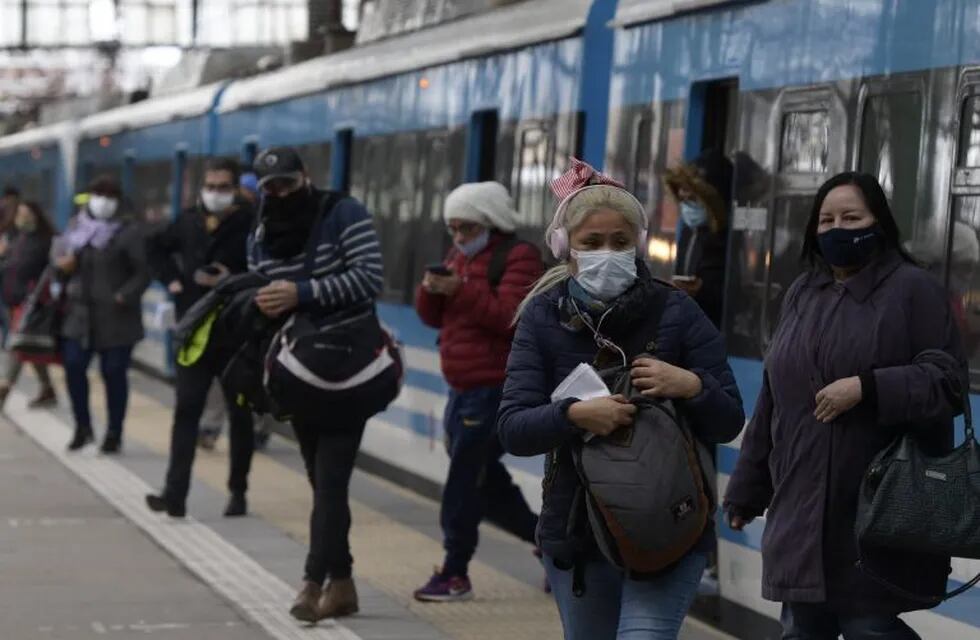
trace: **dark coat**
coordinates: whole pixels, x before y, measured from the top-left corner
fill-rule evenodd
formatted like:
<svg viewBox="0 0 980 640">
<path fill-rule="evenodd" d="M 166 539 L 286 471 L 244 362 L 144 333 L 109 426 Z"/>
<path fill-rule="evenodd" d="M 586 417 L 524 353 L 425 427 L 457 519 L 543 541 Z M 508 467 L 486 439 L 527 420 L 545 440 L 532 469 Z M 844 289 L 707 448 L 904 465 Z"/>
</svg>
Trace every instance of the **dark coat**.
<svg viewBox="0 0 980 640">
<path fill-rule="evenodd" d="M 30 293 L 48 264 L 52 238 L 45 233 L 16 231 L 11 234 L 7 253 L 4 258 L 2 268 L 2 300 L 5 306 L 12 308 L 21 305 Z"/>
<path fill-rule="evenodd" d="M 512 247 L 507 255 L 503 275 L 497 287 L 493 289 L 488 279 L 488 270 L 497 245 L 506 238 L 495 232 L 485 249 L 470 259 L 454 249 L 444 263 L 463 278 L 463 282 L 453 297 L 428 293 L 419 285 L 416 298 L 416 310 L 425 325 L 440 329 L 439 344 L 442 372 L 452 389 L 464 390 L 482 387 L 499 387 L 503 383 L 507 359 L 514 331 L 513 320 L 518 305 L 544 270 L 539 250 L 531 244 L 521 243 Z"/>
<path fill-rule="evenodd" d="M 727 228 L 714 233 L 706 224 L 696 229 L 683 225 L 679 240 L 675 272 L 680 275 L 692 275 L 702 279 L 702 287 L 694 297 L 696 301 L 715 326 L 720 328 L 722 321 L 727 245 Z"/>
<path fill-rule="evenodd" d="M 782 317 L 765 360 L 764 383 L 756 410 L 742 442 L 740 456 L 727 488 L 726 506 L 745 516 L 759 516 L 768 508 L 763 543 L 763 597 L 774 601 L 825 602 L 838 612 L 893 613 L 922 607 L 892 596 L 854 567 L 857 556 L 854 527 L 859 486 L 870 461 L 897 436 L 915 429 L 924 449 L 938 454 L 952 446 L 952 421 L 961 404 L 954 397 L 965 372 L 965 361 L 944 288 L 930 274 L 889 252 L 843 283 L 836 283 L 829 273 L 819 270 L 805 274 L 792 285 L 784 303 Z M 899 584 L 925 594 L 942 592 L 949 569 L 948 559 L 874 550 L 868 558 L 876 569 Z M 819 423 L 813 416 L 817 391 L 838 379 L 863 375 L 865 401 L 829 424 Z M 925 350 L 940 350 L 947 355 L 927 362 L 913 362 Z"/>
<path fill-rule="evenodd" d="M 246 254 L 248 237 L 254 223 L 254 211 L 246 202 L 239 202 L 213 232 L 208 232 L 205 225 L 205 213 L 197 207 L 188 208 L 163 230 L 151 236 L 147 244 L 148 257 L 153 276 L 165 286 L 176 280 L 183 284 L 183 292 L 174 298 L 178 318 L 208 291 L 194 281 L 194 273 L 202 267 L 216 263 L 222 264 L 233 274 L 247 271 Z"/>
<path fill-rule="evenodd" d="M 122 226 L 104 249 L 96 249 L 88 245 L 77 254 L 78 267 L 67 279 L 64 286 L 66 307 L 61 332 L 62 337 L 79 341 L 85 348 L 97 350 L 134 345 L 144 337 L 142 318 L 142 296 L 150 281 L 145 255 L 145 235 L 139 225 L 132 221 L 123 221 Z"/>
<path fill-rule="evenodd" d="M 528 305 L 519 321 L 507 367 L 507 376 L 498 417 L 499 436 L 506 451 L 523 457 L 548 453 L 543 490 L 543 505 L 537 532 L 539 546 L 548 554 L 566 561 L 595 545 L 590 530 L 578 535 L 570 535 L 568 525 L 576 492 L 582 487 L 572 461 L 572 448 L 581 442 L 582 430 L 571 423 L 566 414 L 571 401 L 552 403 L 549 397 L 558 384 L 581 362 L 594 363 L 598 351 L 592 332 L 571 320 L 566 306 L 567 282 L 536 297 Z M 629 358 L 652 350 L 661 360 L 692 371 L 701 378 L 704 389 L 696 398 L 678 403 L 686 412 L 695 435 L 706 445 L 733 440 L 745 423 L 740 395 L 727 362 L 723 339 L 695 302 L 683 292 L 650 278 L 643 264 L 639 265 L 641 280 L 616 301 L 617 308 L 603 323 L 603 334 L 625 349 Z M 670 289 L 659 326 L 649 326 L 651 300 L 661 299 L 656 290 Z M 710 531 L 703 542 L 710 545 L 714 531 Z M 587 520 L 575 513 L 578 522 Z"/>
</svg>

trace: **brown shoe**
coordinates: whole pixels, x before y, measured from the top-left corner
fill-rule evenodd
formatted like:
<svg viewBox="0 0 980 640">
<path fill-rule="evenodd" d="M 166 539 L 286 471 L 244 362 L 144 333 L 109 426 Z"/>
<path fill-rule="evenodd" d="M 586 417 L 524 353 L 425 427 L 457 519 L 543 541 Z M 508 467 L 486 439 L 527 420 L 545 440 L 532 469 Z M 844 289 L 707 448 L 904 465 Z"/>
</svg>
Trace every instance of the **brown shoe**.
<svg viewBox="0 0 980 640">
<path fill-rule="evenodd" d="M 37 397 L 28 402 L 28 409 L 39 409 L 55 407 L 57 406 L 57 397 L 53 388 L 49 387 L 42 389 Z"/>
<path fill-rule="evenodd" d="M 351 578 L 331 580 L 323 591 L 318 606 L 318 613 L 321 618 L 332 618 L 348 616 L 358 612 L 358 598 L 355 585 Z"/>
<path fill-rule="evenodd" d="M 290 610 L 290 614 L 296 619 L 304 622 L 313 623 L 317 622 L 322 616 L 318 616 L 318 602 L 321 598 L 322 590 L 321 586 L 311 581 L 305 581 Z"/>
</svg>

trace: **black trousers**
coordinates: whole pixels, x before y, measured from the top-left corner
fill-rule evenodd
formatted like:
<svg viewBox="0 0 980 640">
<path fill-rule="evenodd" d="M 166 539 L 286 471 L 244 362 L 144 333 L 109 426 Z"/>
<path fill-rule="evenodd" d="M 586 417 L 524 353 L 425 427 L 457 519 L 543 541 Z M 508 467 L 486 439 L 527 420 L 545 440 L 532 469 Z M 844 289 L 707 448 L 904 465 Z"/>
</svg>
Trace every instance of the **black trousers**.
<svg viewBox="0 0 980 640">
<path fill-rule="evenodd" d="M 216 374 L 205 362 L 189 367 L 178 367 L 176 378 L 176 402 L 165 491 L 168 497 L 179 502 L 185 501 L 189 490 L 193 461 L 195 456 L 201 417 L 204 411 L 209 391 Z M 240 407 L 225 394 L 229 420 L 230 466 L 228 489 L 233 493 L 244 493 L 247 489 L 247 480 L 254 450 L 254 432 L 251 412 L 247 409 Z"/>
<path fill-rule="evenodd" d="M 342 579 L 351 577 L 353 560 L 350 552 L 349 537 L 351 517 L 348 495 L 351 476 L 364 431 L 367 418 L 360 415 L 334 411 L 324 411 L 331 418 L 314 421 L 294 421 L 293 426 L 301 451 L 309 481 L 313 489 L 313 506 L 310 518 L 310 545 L 306 561 L 304 579 L 322 585 L 328 576 L 334 579 Z"/>
</svg>

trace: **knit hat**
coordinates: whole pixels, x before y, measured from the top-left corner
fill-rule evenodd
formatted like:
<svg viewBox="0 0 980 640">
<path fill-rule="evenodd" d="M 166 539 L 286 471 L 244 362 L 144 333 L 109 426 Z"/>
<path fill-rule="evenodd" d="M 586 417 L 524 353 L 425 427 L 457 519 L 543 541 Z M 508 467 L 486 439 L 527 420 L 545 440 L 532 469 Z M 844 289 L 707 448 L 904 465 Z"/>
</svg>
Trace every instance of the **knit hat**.
<svg viewBox="0 0 980 640">
<path fill-rule="evenodd" d="M 508 190 L 500 182 L 490 182 L 468 183 L 454 189 L 446 198 L 444 210 L 444 218 L 447 222 L 452 219 L 464 220 L 477 223 L 488 228 L 493 228 L 506 233 L 514 232 L 517 224 L 518 214 Z"/>
</svg>

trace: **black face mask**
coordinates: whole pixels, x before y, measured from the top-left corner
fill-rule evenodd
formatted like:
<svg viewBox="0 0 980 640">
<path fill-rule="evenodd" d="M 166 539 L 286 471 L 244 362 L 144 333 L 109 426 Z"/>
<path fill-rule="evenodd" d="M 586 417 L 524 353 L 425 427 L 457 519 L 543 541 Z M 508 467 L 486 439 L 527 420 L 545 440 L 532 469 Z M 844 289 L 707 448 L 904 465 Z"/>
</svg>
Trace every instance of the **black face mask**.
<svg viewBox="0 0 980 640">
<path fill-rule="evenodd" d="M 271 256 L 276 259 L 287 259 L 302 252 L 316 216 L 316 207 L 312 205 L 312 191 L 307 185 L 282 197 L 264 195 L 261 208 L 261 218 L 264 229 L 263 243 Z"/>
<path fill-rule="evenodd" d="M 852 229 L 834 228 L 818 235 L 817 238 L 820 251 L 824 259 L 830 266 L 840 268 L 852 268 L 862 266 L 870 261 L 880 248 L 882 237 L 881 228 L 876 224 L 870 227 L 859 229 Z"/>
</svg>

